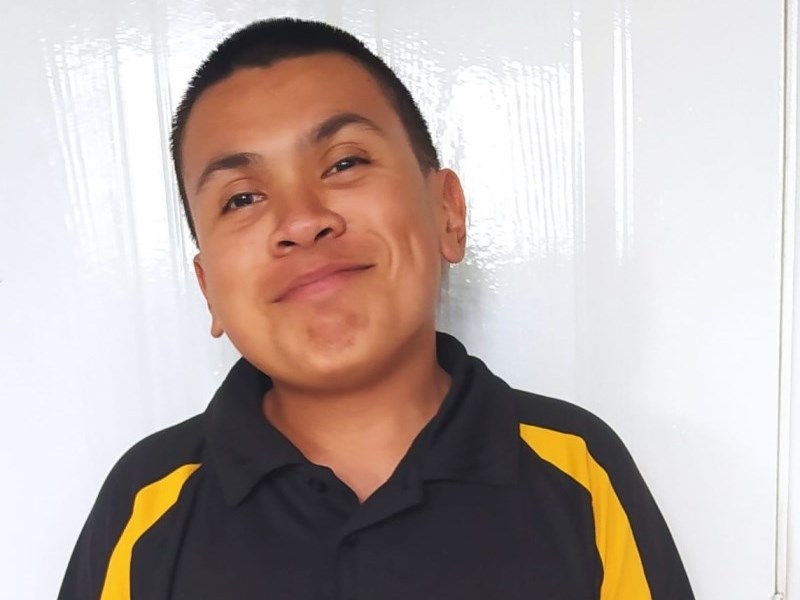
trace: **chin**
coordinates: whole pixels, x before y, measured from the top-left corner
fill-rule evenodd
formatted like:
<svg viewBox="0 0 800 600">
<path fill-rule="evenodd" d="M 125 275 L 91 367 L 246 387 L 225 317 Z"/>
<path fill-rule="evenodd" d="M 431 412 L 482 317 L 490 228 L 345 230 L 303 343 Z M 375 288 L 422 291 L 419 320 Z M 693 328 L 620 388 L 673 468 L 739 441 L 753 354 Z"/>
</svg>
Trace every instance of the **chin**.
<svg viewBox="0 0 800 600">
<path fill-rule="evenodd" d="M 230 339 L 245 358 L 277 382 L 283 382 L 298 387 L 330 390 L 350 385 L 367 377 L 386 349 L 386 333 L 375 329 L 375 324 L 363 314 L 340 312 L 327 318 L 306 319 L 290 324 L 284 321 L 280 327 L 269 328 L 265 339 L 260 340 L 253 337 L 253 330 L 238 331 L 241 335 L 228 334 Z"/>
<path fill-rule="evenodd" d="M 324 392 L 336 392 L 358 387 L 367 383 L 376 376 L 376 367 L 383 362 L 378 349 L 368 344 L 341 343 L 307 348 L 305 352 L 297 354 L 293 365 L 284 364 L 285 370 L 276 369 L 272 378 L 282 380 L 297 387 Z"/>
</svg>

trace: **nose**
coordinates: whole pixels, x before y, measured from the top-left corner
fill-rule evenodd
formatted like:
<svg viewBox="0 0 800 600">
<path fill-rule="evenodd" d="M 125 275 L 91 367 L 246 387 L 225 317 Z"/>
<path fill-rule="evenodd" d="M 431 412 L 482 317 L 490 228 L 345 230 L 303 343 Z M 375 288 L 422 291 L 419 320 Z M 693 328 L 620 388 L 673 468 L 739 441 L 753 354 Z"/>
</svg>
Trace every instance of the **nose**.
<svg viewBox="0 0 800 600">
<path fill-rule="evenodd" d="M 315 198 L 306 198 L 302 200 L 295 198 L 295 202 L 288 202 L 286 207 L 270 237 L 269 243 L 271 251 L 277 256 L 284 256 L 299 247 L 310 248 L 324 239 L 340 237 L 346 230 L 346 222 L 340 214 L 326 207 Z"/>
</svg>

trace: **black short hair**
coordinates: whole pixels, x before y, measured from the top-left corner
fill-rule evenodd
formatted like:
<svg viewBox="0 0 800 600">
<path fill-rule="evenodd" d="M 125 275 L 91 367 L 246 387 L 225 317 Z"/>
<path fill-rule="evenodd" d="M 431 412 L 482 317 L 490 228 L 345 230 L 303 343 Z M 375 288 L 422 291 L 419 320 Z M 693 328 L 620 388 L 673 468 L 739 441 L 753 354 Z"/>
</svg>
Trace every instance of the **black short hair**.
<svg viewBox="0 0 800 600">
<path fill-rule="evenodd" d="M 197 243 L 196 232 L 183 181 L 181 158 L 183 134 L 192 107 L 205 90 L 243 68 L 266 68 L 281 60 L 326 52 L 339 52 L 355 60 L 373 76 L 396 111 L 408 135 L 412 149 L 423 171 L 440 168 L 439 159 L 426 122 L 410 92 L 386 63 L 366 47 L 362 42 L 346 31 L 325 23 L 288 18 L 280 18 L 255 22 L 231 34 L 213 50 L 194 74 L 173 118 L 171 134 L 171 152 L 184 211 L 192 238 Z"/>
</svg>

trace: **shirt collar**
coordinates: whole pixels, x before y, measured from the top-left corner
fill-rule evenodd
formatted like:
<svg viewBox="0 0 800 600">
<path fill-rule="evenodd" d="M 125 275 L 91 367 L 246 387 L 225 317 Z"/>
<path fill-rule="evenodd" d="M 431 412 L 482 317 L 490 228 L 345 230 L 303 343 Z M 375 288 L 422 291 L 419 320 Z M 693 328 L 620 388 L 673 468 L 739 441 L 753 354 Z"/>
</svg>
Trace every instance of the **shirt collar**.
<svg viewBox="0 0 800 600">
<path fill-rule="evenodd" d="M 450 374 L 452 379 L 451 387 L 438 412 L 421 433 L 410 452 L 418 453 L 421 475 L 424 480 L 449 480 L 500 485 L 511 483 L 515 480 L 517 469 L 519 422 L 509 386 L 491 372 L 481 360 L 468 354 L 463 345 L 452 336 L 437 332 L 437 357 L 442 368 Z"/>
<path fill-rule="evenodd" d="M 218 474 L 224 496 L 229 505 L 234 506 L 240 503 L 260 480 L 278 469 L 294 464 L 303 464 L 308 462 L 297 448 L 265 418 L 262 409 L 263 396 L 272 384 L 269 378 L 243 357 L 233 367 L 214 396 L 206 411 L 205 420 L 211 460 Z"/>
<path fill-rule="evenodd" d="M 507 384 L 492 374 L 479 359 L 469 356 L 462 344 L 449 334 L 437 333 L 437 357 L 441 367 L 452 376 L 451 386 L 438 412 L 416 438 L 404 462 L 414 462 L 422 480 L 449 480 L 500 485 L 514 481 L 518 446 L 518 424 Z M 269 378 L 242 357 L 233 367 L 213 398 L 205 414 L 206 432 L 212 462 L 218 475 L 226 501 L 232 506 L 239 504 L 259 481 L 283 467 L 309 463 L 300 451 L 264 417 L 262 410 L 263 395 L 272 385 Z"/>
</svg>

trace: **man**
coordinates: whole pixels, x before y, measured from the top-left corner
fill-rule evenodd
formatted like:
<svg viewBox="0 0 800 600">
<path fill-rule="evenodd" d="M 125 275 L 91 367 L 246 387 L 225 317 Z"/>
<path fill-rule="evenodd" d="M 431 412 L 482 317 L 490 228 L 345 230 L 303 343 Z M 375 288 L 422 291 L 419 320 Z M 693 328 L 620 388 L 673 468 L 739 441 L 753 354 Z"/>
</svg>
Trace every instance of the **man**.
<svg viewBox="0 0 800 600">
<path fill-rule="evenodd" d="M 465 202 L 457 174 L 441 168 L 423 118 L 408 91 L 387 66 L 350 35 L 324 24 L 287 20 L 254 23 L 225 40 L 198 69 L 177 112 L 173 129 L 173 158 L 189 227 L 199 247 L 194 266 L 210 311 L 212 336 L 227 334 L 244 358 L 235 365 L 204 414 L 141 441 L 113 469 L 81 534 L 62 586 L 60 600 L 261 599 L 428 599 L 679 600 L 693 595 L 668 529 L 623 445 L 601 421 L 573 405 L 511 389 L 452 338 L 434 331 L 442 261 L 457 263 L 465 252 Z"/>
</svg>

